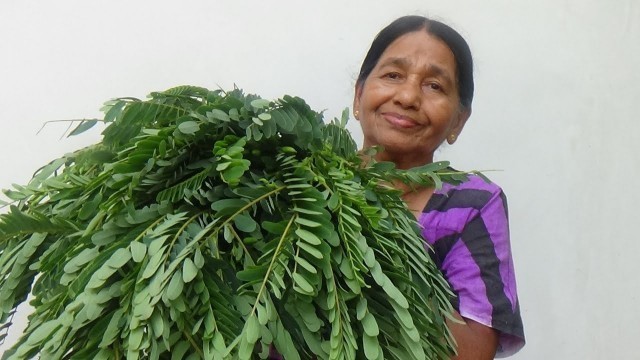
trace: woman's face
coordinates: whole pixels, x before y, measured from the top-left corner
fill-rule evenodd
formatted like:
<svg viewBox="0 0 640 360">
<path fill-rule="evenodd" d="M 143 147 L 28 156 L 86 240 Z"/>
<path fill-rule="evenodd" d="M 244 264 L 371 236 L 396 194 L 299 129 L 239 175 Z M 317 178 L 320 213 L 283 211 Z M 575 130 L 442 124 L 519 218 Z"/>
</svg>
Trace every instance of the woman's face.
<svg viewBox="0 0 640 360">
<path fill-rule="evenodd" d="M 422 165 L 433 161 L 433 153 L 444 140 L 452 134 L 458 135 L 470 114 L 470 110 L 461 110 L 456 80 L 456 68 L 454 55 L 445 43 L 429 34 L 424 29 L 403 35 L 391 43 L 383 53 L 372 71 L 363 83 L 356 86 L 354 105 L 363 130 L 365 148 L 376 145 L 382 145 L 385 151 L 378 155 L 378 160 L 394 161 L 399 167 L 404 168 Z"/>
</svg>

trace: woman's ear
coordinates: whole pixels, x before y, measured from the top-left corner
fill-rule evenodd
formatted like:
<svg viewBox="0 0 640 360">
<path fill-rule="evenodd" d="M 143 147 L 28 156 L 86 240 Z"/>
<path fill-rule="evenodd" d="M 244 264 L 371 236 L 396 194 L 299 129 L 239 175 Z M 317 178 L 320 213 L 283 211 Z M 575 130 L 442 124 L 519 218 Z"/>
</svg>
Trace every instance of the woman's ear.
<svg viewBox="0 0 640 360">
<path fill-rule="evenodd" d="M 357 114 L 359 114 L 360 101 L 360 97 L 362 92 L 362 85 L 358 82 L 355 87 L 354 93 L 353 108 L 354 117 L 355 117 L 357 121 L 359 117 Z"/>
<path fill-rule="evenodd" d="M 455 122 L 452 127 L 449 135 L 447 135 L 447 141 L 450 145 L 454 143 L 457 139 L 459 135 L 462 131 L 467 121 L 471 114 L 472 110 L 470 106 L 468 106 L 459 111 L 454 120 Z"/>
</svg>

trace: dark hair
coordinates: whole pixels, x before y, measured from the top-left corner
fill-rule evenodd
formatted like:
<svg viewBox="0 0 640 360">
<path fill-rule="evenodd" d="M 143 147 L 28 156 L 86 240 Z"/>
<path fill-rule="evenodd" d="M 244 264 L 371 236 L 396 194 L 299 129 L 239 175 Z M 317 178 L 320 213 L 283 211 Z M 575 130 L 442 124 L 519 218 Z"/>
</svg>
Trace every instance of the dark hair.
<svg viewBox="0 0 640 360">
<path fill-rule="evenodd" d="M 356 84 L 356 86 L 361 86 L 365 81 L 379 60 L 382 54 L 391 43 L 401 36 L 411 32 L 423 30 L 444 42 L 450 49 L 453 53 L 456 65 L 456 76 L 460 101 L 461 105 L 466 108 L 470 107 L 472 102 L 474 90 L 473 69 L 473 61 L 470 49 L 466 41 L 459 33 L 449 26 L 441 22 L 420 16 L 405 16 L 397 19 L 380 31 L 374 40 L 362 64 Z"/>
</svg>

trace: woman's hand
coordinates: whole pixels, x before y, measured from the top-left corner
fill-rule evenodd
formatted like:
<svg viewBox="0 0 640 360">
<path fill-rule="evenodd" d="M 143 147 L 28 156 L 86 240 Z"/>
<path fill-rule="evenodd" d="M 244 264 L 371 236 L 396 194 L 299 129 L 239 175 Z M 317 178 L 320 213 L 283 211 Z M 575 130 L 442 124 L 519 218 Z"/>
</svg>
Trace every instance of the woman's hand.
<svg viewBox="0 0 640 360">
<path fill-rule="evenodd" d="M 477 360 L 494 359 L 498 344 L 498 336 L 495 330 L 487 326 L 470 319 L 463 318 L 458 312 L 454 311 L 454 316 L 461 322 L 448 321 L 447 324 L 452 332 L 453 336 L 457 343 L 457 351 L 458 355 L 452 358 L 452 360 Z"/>
</svg>

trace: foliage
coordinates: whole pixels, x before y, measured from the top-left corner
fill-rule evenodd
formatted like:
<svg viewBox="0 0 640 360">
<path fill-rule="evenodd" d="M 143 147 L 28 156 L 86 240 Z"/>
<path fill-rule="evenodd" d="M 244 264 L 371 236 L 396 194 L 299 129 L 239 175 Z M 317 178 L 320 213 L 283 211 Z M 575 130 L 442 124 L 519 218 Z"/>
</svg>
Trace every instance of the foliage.
<svg viewBox="0 0 640 360">
<path fill-rule="evenodd" d="M 126 97 L 106 103 L 102 142 L 67 155 L 39 169 L 29 184 L 4 192 L 14 203 L 0 218 L 0 323 L 6 330 L 18 305 L 30 297 L 34 310 L 22 338 L 3 358 L 84 359 L 181 359 L 266 358 L 275 350 L 287 359 L 358 359 L 440 359 L 452 353 L 452 339 L 443 321 L 451 310 L 447 285 L 428 256 L 414 218 L 388 183 L 390 179 L 430 185 L 464 180 L 464 175 L 447 169 L 445 161 L 406 171 L 396 170 L 391 163 L 362 163 L 345 125 L 348 113 L 328 124 L 301 99 L 288 96 L 272 102 L 236 90 L 228 92 L 185 86 L 151 94 L 146 101 Z M 71 134 L 78 134 L 94 125 L 97 120 L 84 120 Z"/>
</svg>

